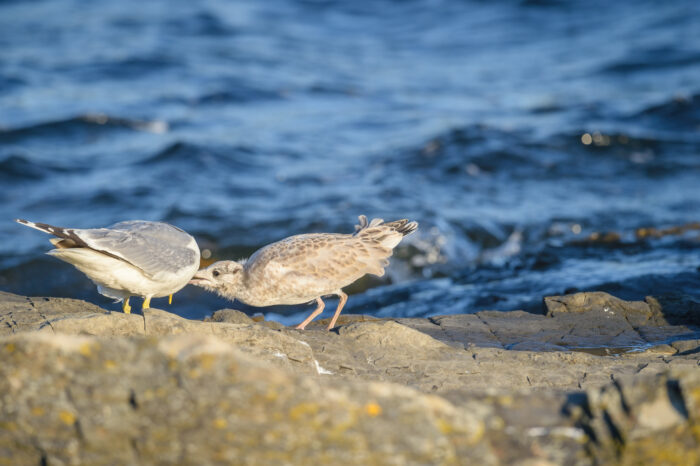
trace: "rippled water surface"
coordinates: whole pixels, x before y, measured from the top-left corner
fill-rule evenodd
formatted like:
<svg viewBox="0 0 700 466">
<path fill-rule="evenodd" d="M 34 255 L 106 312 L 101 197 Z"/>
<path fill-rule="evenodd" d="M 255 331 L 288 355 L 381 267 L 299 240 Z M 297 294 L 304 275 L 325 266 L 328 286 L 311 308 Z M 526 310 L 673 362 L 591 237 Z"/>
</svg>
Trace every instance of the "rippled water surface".
<svg viewBox="0 0 700 466">
<path fill-rule="evenodd" d="M 191 232 L 215 258 L 243 258 L 264 244 L 293 234 L 315 231 L 351 232 L 359 213 L 391 219 L 406 217 L 420 221 L 420 230 L 400 244 L 386 278 L 364 280 L 352 287 L 347 311 L 390 316 L 416 316 L 517 308 L 539 312 L 543 296 L 581 290 L 604 290 L 628 299 L 654 295 L 685 296 L 700 302 L 700 4 L 694 1 L 640 2 L 471 1 L 351 2 L 313 1 L 98 2 L 62 1 L 0 2 L 0 289 L 21 294 L 78 297 L 118 310 L 72 267 L 41 254 L 50 248 L 46 236 L 11 222 L 18 217 L 71 227 L 100 227 L 125 219 L 164 220 Z M 201 317 L 231 304 L 189 286 L 176 295 L 173 310 L 187 317 Z M 269 309 L 285 322 L 292 322 L 309 309 L 302 307 Z"/>
</svg>

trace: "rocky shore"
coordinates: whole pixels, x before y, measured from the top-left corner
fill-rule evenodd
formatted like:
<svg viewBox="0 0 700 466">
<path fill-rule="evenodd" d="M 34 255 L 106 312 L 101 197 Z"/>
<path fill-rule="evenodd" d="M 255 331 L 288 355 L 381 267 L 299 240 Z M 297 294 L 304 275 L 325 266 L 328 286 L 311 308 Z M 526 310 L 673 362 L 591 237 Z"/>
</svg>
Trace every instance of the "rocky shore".
<svg viewBox="0 0 700 466">
<path fill-rule="evenodd" d="M 545 297 L 542 314 L 488 311 L 423 319 L 382 319 L 353 315 L 342 316 L 335 331 L 326 332 L 323 319 L 301 332 L 273 322 L 255 321 L 237 310 L 220 310 L 206 321 L 188 320 L 155 308 L 130 316 L 71 299 L 26 297 L 0 292 L 0 464 L 506 464 L 529 465 L 570 464 L 700 464 L 700 302 L 687 298 L 627 302 L 602 292 Z"/>
</svg>

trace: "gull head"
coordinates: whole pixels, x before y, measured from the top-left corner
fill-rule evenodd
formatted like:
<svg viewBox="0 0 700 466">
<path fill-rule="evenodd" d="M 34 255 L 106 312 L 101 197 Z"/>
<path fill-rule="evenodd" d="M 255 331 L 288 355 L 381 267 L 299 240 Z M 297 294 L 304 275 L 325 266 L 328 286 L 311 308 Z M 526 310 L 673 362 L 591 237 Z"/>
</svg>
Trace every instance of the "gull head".
<svg viewBox="0 0 700 466">
<path fill-rule="evenodd" d="M 242 285 L 243 275 L 243 267 L 239 262 L 233 261 L 218 261 L 206 268 L 198 271 L 189 282 L 189 284 L 195 285 L 216 293 L 231 300 L 235 299 Z"/>
</svg>

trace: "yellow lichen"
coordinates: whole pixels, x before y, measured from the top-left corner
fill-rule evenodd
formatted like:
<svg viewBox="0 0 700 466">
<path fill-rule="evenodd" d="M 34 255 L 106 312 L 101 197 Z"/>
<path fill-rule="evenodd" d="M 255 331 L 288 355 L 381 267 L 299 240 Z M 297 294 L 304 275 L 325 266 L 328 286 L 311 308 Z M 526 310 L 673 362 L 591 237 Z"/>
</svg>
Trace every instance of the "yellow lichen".
<svg viewBox="0 0 700 466">
<path fill-rule="evenodd" d="M 231 407 L 231 403 L 227 400 L 223 399 L 225 400 L 221 400 L 218 402 L 218 406 L 219 410 L 227 410 Z"/>
<path fill-rule="evenodd" d="M 277 393 L 274 389 L 270 387 L 267 391 L 266 390 L 265 397 L 266 401 L 273 401 L 277 399 L 278 398 L 278 394 Z"/>
<path fill-rule="evenodd" d="M 10 422 L 9 421 L 5 422 L 0 422 L 0 431 L 15 431 L 17 430 L 17 426 L 14 422 Z"/>
<path fill-rule="evenodd" d="M 68 411 L 63 410 L 59 412 L 59 417 L 62 422 L 67 425 L 72 425 L 74 424 L 76 420 L 76 416 L 72 413 Z"/>
<path fill-rule="evenodd" d="M 112 360 L 106 360 L 104 363 L 104 368 L 108 370 L 110 370 L 116 368 L 117 366 L 116 362 Z"/>
<path fill-rule="evenodd" d="M 380 405 L 376 403 L 372 402 L 365 405 L 364 408 L 365 413 L 371 417 L 375 417 L 381 415 L 382 411 L 382 409 Z"/>
<path fill-rule="evenodd" d="M 35 416 L 42 416 L 45 412 L 43 408 L 39 406 L 35 406 L 37 407 L 32 408 L 31 413 Z"/>
<path fill-rule="evenodd" d="M 89 357 L 91 354 L 91 348 L 89 343 L 84 343 L 80 345 L 79 350 L 80 354 L 84 356 Z"/>
<path fill-rule="evenodd" d="M 354 409 L 350 409 L 347 413 L 347 418 L 343 420 L 342 418 L 334 418 L 334 425 L 327 432 L 329 439 L 333 439 L 335 441 L 345 437 L 345 432 L 352 427 L 356 426 L 358 415 L 358 411 L 360 411 L 356 408 Z"/>
<path fill-rule="evenodd" d="M 228 426 L 228 422 L 225 419 L 221 418 L 215 418 L 213 422 L 213 426 L 218 429 L 224 429 Z"/>
<path fill-rule="evenodd" d="M 201 366 L 203 369 L 208 370 L 213 366 L 216 359 L 213 355 L 209 354 L 202 354 L 199 359 Z"/>
<path fill-rule="evenodd" d="M 289 410 L 289 417 L 293 420 L 298 420 L 303 417 L 307 417 L 314 416 L 318 413 L 319 409 L 318 404 L 314 403 L 304 402 L 306 403 L 301 403 L 295 406 Z"/>
<path fill-rule="evenodd" d="M 651 436 L 636 440 L 625 445 L 621 462 L 623 465 L 646 464 L 683 465 L 700 464 L 700 452 L 696 445 L 692 448 L 688 448 L 688 444 L 680 439 L 686 436 L 681 431 L 676 431 L 671 438 L 664 436 Z"/>
<path fill-rule="evenodd" d="M 507 407 L 512 405 L 514 401 L 513 397 L 510 395 L 503 395 L 499 397 L 498 398 L 498 402 L 499 400 L 500 404 Z"/>
<path fill-rule="evenodd" d="M 693 424 L 690 429 L 691 429 L 691 433 L 692 433 L 696 440 L 696 441 L 700 442 L 700 424 Z"/>
<path fill-rule="evenodd" d="M 436 423 L 438 428 L 443 434 L 448 435 L 454 431 L 452 424 L 448 423 L 446 420 L 442 419 L 438 419 Z"/>
</svg>

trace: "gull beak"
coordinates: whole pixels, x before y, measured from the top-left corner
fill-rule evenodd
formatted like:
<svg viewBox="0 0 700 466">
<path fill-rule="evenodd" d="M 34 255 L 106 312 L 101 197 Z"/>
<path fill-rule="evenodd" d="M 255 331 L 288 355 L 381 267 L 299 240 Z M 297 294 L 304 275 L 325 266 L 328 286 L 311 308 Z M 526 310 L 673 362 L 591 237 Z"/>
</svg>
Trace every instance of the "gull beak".
<svg viewBox="0 0 700 466">
<path fill-rule="evenodd" d="M 206 269 L 204 269 L 197 272 L 192 278 L 189 282 L 189 284 L 199 286 L 209 286 L 214 285 Z"/>
</svg>

